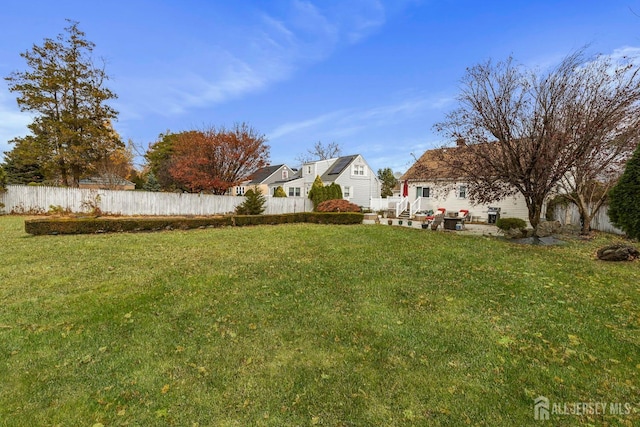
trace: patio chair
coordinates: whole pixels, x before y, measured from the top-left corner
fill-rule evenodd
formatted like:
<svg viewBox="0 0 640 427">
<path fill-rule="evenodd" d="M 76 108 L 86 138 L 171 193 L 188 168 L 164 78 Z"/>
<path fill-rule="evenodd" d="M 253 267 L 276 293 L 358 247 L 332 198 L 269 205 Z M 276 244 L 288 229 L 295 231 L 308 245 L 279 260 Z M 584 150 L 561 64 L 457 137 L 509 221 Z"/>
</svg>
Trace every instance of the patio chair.
<svg viewBox="0 0 640 427">
<path fill-rule="evenodd" d="M 436 231 L 438 228 L 443 222 L 443 218 L 444 218 L 443 214 L 436 214 L 431 224 L 431 230 Z"/>
<path fill-rule="evenodd" d="M 426 218 L 426 220 L 431 222 L 434 221 L 437 216 L 444 216 L 446 209 L 444 208 L 438 208 L 435 214 L 434 214 L 432 210 L 429 211 L 429 215 Z"/>
</svg>

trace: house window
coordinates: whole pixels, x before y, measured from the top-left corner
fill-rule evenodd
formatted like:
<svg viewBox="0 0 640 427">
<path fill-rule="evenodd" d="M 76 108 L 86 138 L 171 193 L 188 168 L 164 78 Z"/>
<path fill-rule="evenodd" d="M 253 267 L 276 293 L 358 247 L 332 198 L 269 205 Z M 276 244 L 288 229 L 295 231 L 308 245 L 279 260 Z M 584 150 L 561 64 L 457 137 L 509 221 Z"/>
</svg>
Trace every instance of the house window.
<svg viewBox="0 0 640 427">
<path fill-rule="evenodd" d="M 287 169 L 283 169 L 282 172 L 282 179 L 284 180 L 288 179 L 288 171 Z"/>
<path fill-rule="evenodd" d="M 364 176 L 365 174 L 365 167 L 366 166 L 357 164 L 353 166 L 353 175 L 360 176 Z"/>
<path fill-rule="evenodd" d="M 430 196 L 430 187 L 417 187 L 416 197 L 429 198 Z"/>
<path fill-rule="evenodd" d="M 236 186 L 236 196 L 243 196 L 245 193 L 245 187 L 243 186 Z"/>
<path fill-rule="evenodd" d="M 289 187 L 288 189 L 289 193 L 289 197 L 299 197 L 301 194 L 301 188 L 299 187 Z"/>
<path fill-rule="evenodd" d="M 351 187 L 345 186 L 342 191 L 343 193 L 343 197 L 346 198 L 350 198 L 351 196 Z"/>
<path fill-rule="evenodd" d="M 467 197 L 467 186 L 465 185 L 459 185 L 458 188 L 457 197 L 461 199 L 466 199 Z"/>
</svg>

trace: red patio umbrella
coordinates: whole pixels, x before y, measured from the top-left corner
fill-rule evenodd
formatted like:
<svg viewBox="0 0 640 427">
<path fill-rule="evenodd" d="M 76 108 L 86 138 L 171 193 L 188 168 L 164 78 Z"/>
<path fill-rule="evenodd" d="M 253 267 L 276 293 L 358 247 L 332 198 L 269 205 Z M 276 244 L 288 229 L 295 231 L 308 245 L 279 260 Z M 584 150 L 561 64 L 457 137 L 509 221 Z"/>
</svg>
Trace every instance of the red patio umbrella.
<svg viewBox="0 0 640 427">
<path fill-rule="evenodd" d="M 408 180 L 405 180 L 403 184 L 402 196 L 404 197 L 408 197 L 409 192 L 408 187 Z"/>
</svg>

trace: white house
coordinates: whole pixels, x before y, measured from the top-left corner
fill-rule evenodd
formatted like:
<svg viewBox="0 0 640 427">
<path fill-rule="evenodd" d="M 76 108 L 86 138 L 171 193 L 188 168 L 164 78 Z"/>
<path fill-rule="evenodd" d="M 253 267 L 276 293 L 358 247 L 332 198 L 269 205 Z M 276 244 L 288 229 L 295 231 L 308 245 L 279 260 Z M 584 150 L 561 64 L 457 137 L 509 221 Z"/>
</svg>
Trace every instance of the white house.
<svg viewBox="0 0 640 427">
<path fill-rule="evenodd" d="M 513 217 L 520 218 L 528 222 L 528 210 L 524 199 L 519 193 L 489 205 L 473 205 L 469 199 L 468 186 L 464 179 L 443 160 L 443 156 L 459 156 L 467 146 L 461 145 L 456 147 L 427 150 L 409 169 L 401 178 L 401 194 L 403 198 L 399 212 L 407 211 L 411 217 L 417 212 L 431 211 L 436 212 L 441 208 L 446 210 L 447 214 L 458 213 L 465 209 L 473 221 L 493 222 L 497 217 L 494 213 L 499 210 L 499 217 Z"/>
<path fill-rule="evenodd" d="M 341 157 L 304 163 L 298 172 L 291 179 L 279 181 L 269 184 L 271 195 L 276 187 L 282 186 L 288 196 L 293 197 L 297 196 L 306 197 L 316 177 L 320 176 L 324 185 L 335 183 L 340 185 L 343 194 L 343 198 L 355 204 L 366 208 L 370 207 L 371 198 L 380 197 L 381 186 L 377 176 L 361 155 L 350 155 Z"/>
<path fill-rule="evenodd" d="M 243 196 L 246 190 L 250 188 L 257 187 L 261 189 L 263 194 L 268 195 L 273 195 L 277 186 L 271 188 L 270 184 L 279 181 L 287 180 L 294 176 L 296 172 L 285 164 L 281 164 L 277 165 L 270 165 L 259 169 L 252 173 L 246 180 L 227 190 L 227 195 L 239 196 Z"/>
</svg>

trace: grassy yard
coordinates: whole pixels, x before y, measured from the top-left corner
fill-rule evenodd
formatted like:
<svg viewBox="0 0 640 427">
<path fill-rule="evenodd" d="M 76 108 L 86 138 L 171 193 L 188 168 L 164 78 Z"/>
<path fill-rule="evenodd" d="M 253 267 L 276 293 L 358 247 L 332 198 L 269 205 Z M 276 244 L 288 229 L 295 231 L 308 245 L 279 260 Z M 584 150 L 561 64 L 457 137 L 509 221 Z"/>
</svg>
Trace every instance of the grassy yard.
<svg viewBox="0 0 640 427">
<path fill-rule="evenodd" d="M 615 237 L 601 236 L 590 242 L 576 241 L 561 247 L 526 247 L 494 239 L 385 226 L 323 226 L 306 224 L 132 234 L 33 237 L 24 233 L 23 218 L 0 216 L 0 425 L 18 426 L 169 425 L 183 426 L 314 425 L 332 426 L 471 425 L 508 426 L 543 425 L 640 425 L 640 263 L 605 263 L 594 260 L 594 251 Z M 607 402 L 606 414 L 552 415 L 549 423 L 534 420 L 533 400 L 541 394 L 554 403 Z M 630 404 L 631 414 L 610 415 L 611 403 Z"/>
</svg>

